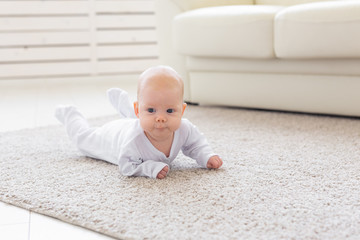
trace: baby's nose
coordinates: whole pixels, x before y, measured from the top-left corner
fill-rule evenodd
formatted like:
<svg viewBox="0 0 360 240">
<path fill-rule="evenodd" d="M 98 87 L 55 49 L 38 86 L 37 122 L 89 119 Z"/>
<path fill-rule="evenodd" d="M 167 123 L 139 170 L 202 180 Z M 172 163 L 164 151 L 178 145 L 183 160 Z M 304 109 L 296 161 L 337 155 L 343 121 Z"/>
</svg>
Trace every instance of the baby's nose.
<svg viewBox="0 0 360 240">
<path fill-rule="evenodd" d="M 166 118 L 164 116 L 161 115 L 157 116 L 156 121 L 156 122 L 161 123 L 165 123 L 166 122 Z"/>
</svg>

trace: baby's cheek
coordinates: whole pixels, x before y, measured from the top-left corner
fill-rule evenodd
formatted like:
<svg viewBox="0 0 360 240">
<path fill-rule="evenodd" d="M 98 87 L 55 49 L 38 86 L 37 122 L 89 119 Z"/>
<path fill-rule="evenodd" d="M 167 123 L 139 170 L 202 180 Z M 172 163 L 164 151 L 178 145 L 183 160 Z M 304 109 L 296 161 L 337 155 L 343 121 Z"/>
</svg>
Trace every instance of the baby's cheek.
<svg viewBox="0 0 360 240">
<path fill-rule="evenodd" d="M 151 126 L 152 125 L 150 120 L 147 118 L 145 117 L 140 119 L 140 123 L 141 127 L 145 130 L 148 130 Z"/>
<path fill-rule="evenodd" d="M 171 126 L 172 130 L 175 131 L 180 127 L 181 123 L 181 118 L 177 118 L 173 119 Z"/>
</svg>

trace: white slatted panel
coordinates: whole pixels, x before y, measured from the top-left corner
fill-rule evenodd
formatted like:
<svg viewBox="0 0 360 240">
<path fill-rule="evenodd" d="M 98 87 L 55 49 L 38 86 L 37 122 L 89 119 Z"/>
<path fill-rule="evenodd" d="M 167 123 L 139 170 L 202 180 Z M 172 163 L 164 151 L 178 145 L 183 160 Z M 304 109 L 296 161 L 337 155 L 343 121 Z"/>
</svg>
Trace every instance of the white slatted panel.
<svg viewBox="0 0 360 240">
<path fill-rule="evenodd" d="M 40 1 L 30 0 L 19 1 L 15 0 L 5 1 L 1 1 L 0 15 L 10 15 L 8 16 L 14 15 L 26 16 L 33 15 L 45 15 L 68 14 L 72 14 L 76 15 L 81 14 L 87 15 L 90 9 L 87 1 L 76 1 L 78 0 L 70 1 L 54 1 L 50 0 L 46 1 Z"/>
<path fill-rule="evenodd" d="M 139 1 L 134 0 L 126 1 L 127 0 L 117 1 L 116 0 L 110 1 L 106 1 L 100 0 L 96 2 L 96 8 L 98 13 L 141 13 L 139 14 L 148 13 L 153 14 L 153 1 L 145 0 L 137 0 Z M 106 2 L 106 4 L 103 3 Z"/>
<path fill-rule="evenodd" d="M 101 16 L 97 16 L 96 23 L 97 21 L 97 28 L 100 29 L 108 29 L 129 28 L 137 28 L 148 27 L 150 28 L 154 26 L 154 17 L 151 15 L 125 15 L 121 16 L 103 15 L 105 16 L 99 15 Z"/>
<path fill-rule="evenodd" d="M 76 30 L 81 31 L 81 30 L 85 31 L 90 28 L 88 18 L 87 16 L 75 16 L 77 17 L 69 16 L 62 16 L 60 17 L 48 17 L 44 19 L 46 17 L 3 17 L 0 22 L 0 29 L 3 31 L 43 31 Z"/>
<path fill-rule="evenodd" d="M 63 0 L 59 1 L 53 0 L 42 1 L 38 0 L 13 0 L 9 1 L 0 0 L 0 79 L 14 79 L 86 76 L 93 77 L 134 73 L 138 74 L 149 66 L 158 64 L 156 46 L 155 23 L 153 0 Z"/>
<path fill-rule="evenodd" d="M 156 55 L 156 50 L 152 44 L 141 44 L 137 45 L 122 45 L 106 46 L 102 46 L 98 47 L 98 59 L 102 60 L 103 59 L 110 59 L 131 58 L 151 58 Z"/>
<path fill-rule="evenodd" d="M 154 29 L 144 29 L 136 30 L 138 29 L 128 30 L 125 29 L 120 31 L 118 30 L 109 30 L 105 31 L 105 30 L 97 32 L 97 40 L 100 44 L 119 43 L 117 44 L 124 43 L 145 43 L 149 42 L 154 43 L 156 42 L 156 35 Z"/>
<path fill-rule="evenodd" d="M 0 32 L 1 36 L 0 41 L 0 46 L 3 47 L 12 47 L 12 46 L 16 47 L 21 46 L 21 47 L 28 46 L 37 46 L 60 45 L 66 45 L 73 44 L 71 45 L 82 44 L 89 44 L 91 40 L 91 35 L 89 31 L 72 32 L 67 32 L 4 32 Z"/>
</svg>

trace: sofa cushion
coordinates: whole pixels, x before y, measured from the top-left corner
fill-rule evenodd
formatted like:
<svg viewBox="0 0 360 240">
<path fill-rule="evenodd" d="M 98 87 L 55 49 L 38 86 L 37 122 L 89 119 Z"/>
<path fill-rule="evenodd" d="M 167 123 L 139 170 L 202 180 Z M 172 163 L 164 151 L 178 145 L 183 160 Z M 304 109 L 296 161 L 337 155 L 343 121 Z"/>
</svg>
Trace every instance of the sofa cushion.
<svg viewBox="0 0 360 240">
<path fill-rule="evenodd" d="M 337 0 L 256 0 L 255 3 L 255 4 L 262 5 L 279 5 L 288 6 L 300 4 L 315 2 L 328 1 L 339 1 Z"/>
<path fill-rule="evenodd" d="M 190 11 L 180 14 L 175 17 L 173 24 L 173 40 L 175 49 L 182 54 L 194 56 L 229 57 L 256 58 L 270 58 L 274 57 L 273 42 L 273 20 L 276 13 L 284 8 L 280 6 L 269 6 L 239 5 L 237 6 L 227 6 L 203 8 Z"/>
<path fill-rule="evenodd" d="M 250 5 L 254 4 L 254 0 L 169 0 L 171 1 L 181 8 L 181 10 L 186 11 L 187 11 L 199 8 L 216 6 L 229 5 Z"/>
<path fill-rule="evenodd" d="M 360 57 L 360 1 L 335 1 L 331 2 L 324 2 L 304 4 L 286 8 L 275 16 L 275 52 L 277 57 L 282 58 L 347 58 Z"/>
</svg>

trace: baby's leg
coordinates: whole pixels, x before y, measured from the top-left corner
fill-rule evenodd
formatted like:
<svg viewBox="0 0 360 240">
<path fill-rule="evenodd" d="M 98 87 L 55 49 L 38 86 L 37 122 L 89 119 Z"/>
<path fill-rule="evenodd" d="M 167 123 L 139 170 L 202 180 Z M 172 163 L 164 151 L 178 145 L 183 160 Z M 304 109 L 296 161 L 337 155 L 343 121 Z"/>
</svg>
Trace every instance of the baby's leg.
<svg viewBox="0 0 360 240">
<path fill-rule="evenodd" d="M 67 106 L 59 105 L 56 109 L 55 113 L 55 117 L 65 126 L 69 137 L 72 141 L 77 142 L 79 137 L 80 133 L 87 131 L 89 128 L 88 122 L 87 121 L 81 113 L 73 106 Z"/>
<path fill-rule="evenodd" d="M 97 128 L 93 128 L 89 127 L 89 125 L 87 121 L 81 113 L 73 106 L 58 106 L 55 112 L 55 116 L 66 128 L 67 133 L 72 142 L 74 142 L 79 150 L 84 154 L 89 157 L 101 159 L 105 160 L 99 151 L 98 152 L 99 148 L 98 144 L 102 141 L 96 132 Z"/>
<path fill-rule="evenodd" d="M 121 116 L 125 118 L 136 118 L 133 107 L 132 106 L 129 100 L 129 97 L 127 92 L 121 89 L 117 88 L 112 88 L 108 90 L 107 91 L 107 95 L 109 100 L 112 105 Z"/>
</svg>

